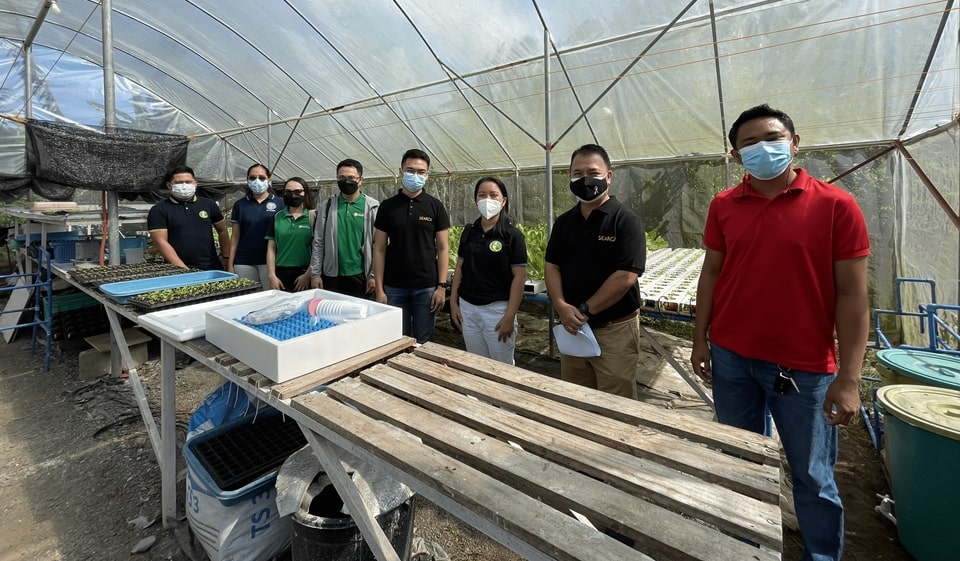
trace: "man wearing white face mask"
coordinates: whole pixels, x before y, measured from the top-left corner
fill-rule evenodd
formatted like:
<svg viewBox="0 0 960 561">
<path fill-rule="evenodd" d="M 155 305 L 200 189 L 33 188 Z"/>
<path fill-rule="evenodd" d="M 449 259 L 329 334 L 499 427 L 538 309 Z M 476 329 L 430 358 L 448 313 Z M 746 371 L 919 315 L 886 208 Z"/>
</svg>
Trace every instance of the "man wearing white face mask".
<svg viewBox="0 0 960 561">
<path fill-rule="evenodd" d="M 869 242 L 864 217 L 854 198 L 846 191 L 810 177 L 803 169 L 789 166 L 800 145 L 791 117 L 764 104 L 743 112 L 732 126 L 729 135 L 733 156 L 748 172 L 741 183 L 718 194 L 710 204 L 704 234 L 705 256 L 698 287 L 692 365 L 695 373 L 712 382 L 717 418 L 722 423 L 769 435 L 768 411 L 776 425 L 790 466 L 796 514 L 805 547 L 800 561 L 840 560 L 843 548 L 843 508 L 834 477 L 838 443 L 837 425 L 852 423 L 859 409 L 860 375 L 869 326 L 866 277 Z"/>
<path fill-rule="evenodd" d="M 180 166 L 171 171 L 167 185 L 171 192 L 170 198 L 153 205 L 148 214 L 147 225 L 152 241 L 167 262 L 182 268 L 208 270 L 222 270 L 227 256 L 223 255 L 223 260 L 218 256 L 212 230 L 216 229 L 218 239 L 222 247 L 228 246 L 226 224 L 219 206 L 212 200 L 195 196 L 196 182 L 193 170 L 186 166 Z"/>
<path fill-rule="evenodd" d="M 633 399 L 637 398 L 636 374 L 640 337 L 638 311 L 640 302 L 637 278 L 645 271 L 646 239 L 640 217 L 608 194 L 608 187 L 613 178 L 609 156 L 603 147 L 588 143 L 574 151 L 570 164 L 571 190 L 579 202 L 555 221 L 545 253 L 545 280 L 548 293 L 560 323 L 567 332 L 574 334 L 588 323 L 600 347 L 600 356 L 578 357 L 561 354 L 561 378 L 566 381 Z"/>
<path fill-rule="evenodd" d="M 399 307 L 403 309 L 404 335 L 415 337 L 418 343 L 424 343 L 432 338 L 435 326 L 435 316 L 443 307 L 446 296 L 448 261 L 448 242 L 449 216 L 442 202 L 423 190 L 429 175 L 430 157 L 420 149 L 411 149 L 404 154 L 400 168 L 402 187 L 398 193 L 382 202 L 375 220 L 374 257 L 375 296 L 377 301 Z"/>
<path fill-rule="evenodd" d="M 462 333 L 467 351 L 513 365 L 517 325 L 516 315 L 522 300 L 526 272 L 527 254 L 523 234 L 510 223 L 507 213 L 509 206 L 506 185 L 495 177 L 483 177 L 476 183 L 474 195 L 481 216 L 475 222 L 466 225 L 462 233 L 457 253 L 458 257 L 451 289 L 450 312 L 451 321 Z"/>
</svg>

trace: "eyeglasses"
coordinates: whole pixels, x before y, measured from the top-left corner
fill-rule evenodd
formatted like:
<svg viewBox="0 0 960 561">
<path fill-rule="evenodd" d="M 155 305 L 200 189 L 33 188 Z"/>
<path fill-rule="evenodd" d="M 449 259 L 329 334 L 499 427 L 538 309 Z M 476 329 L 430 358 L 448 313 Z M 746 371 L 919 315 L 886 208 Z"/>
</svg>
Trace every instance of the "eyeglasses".
<svg viewBox="0 0 960 561">
<path fill-rule="evenodd" d="M 286 190 L 285 189 L 284 194 L 297 195 L 303 195 L 305 191 L 301 190 Z"/>
<path fill-rule="evenodd" d="M 421 177 L 427 177 L 430 171 L 426 170 L 418 170 L 411 168 L 407 168 L 403 170 L 403 173 L 408 173 L 420 176 Z"/>
<path fill-rule="evenodd" d="M 357 176 L 346 176 L 338 175 L 337 178 L 338 181 L 343 180 L 351 180 L 355 182 L 357 182 L 361 179 Z"/>
<path fill-rule="evenodd" d="M 263 175 L 258 175 L 260 176 L 249 176 L 248 179 L 249 181 L 258 180 L 262 180 L 264 181 L 268 179 L 268 177 Z"/>
</svg>

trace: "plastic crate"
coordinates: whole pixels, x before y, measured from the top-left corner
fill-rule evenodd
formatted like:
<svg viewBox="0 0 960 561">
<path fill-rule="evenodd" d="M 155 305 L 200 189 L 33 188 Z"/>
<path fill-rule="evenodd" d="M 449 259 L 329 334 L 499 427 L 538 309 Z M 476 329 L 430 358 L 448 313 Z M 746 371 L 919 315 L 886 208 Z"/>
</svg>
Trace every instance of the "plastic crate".
<svg viewBox="0 0 960 561">
<path fill-rule="evenodd" d="M 55 315 L 63 312 L 80 309 L 87 307 L 95 306 L 99 303 L 95 299 L 84 293 L 81 292 L 69 294 L 59 295 L 54 295 L 51 302 L 52 308 L 52 313 Z M 46 310 L 46 298 L 44 298 L 43 306 Z"/>
<path fill-rule="evenodd" d="M 147 239 L 143 237 L 136 236 L 132 237 L 121 238 L 120 241 L 119 248 L 121 252 L 126 249 L 138 248 L 142 249 L 146 249 L 147 245 Z"/>
<path fill-rule="evenodd" d="M 56 263 L 69 263 L 75 258 L 76 242 L 73 240 L 65 241 L 56 240 L 48 242 L 53 260 Z"/>
<path fill-rule="evenodd" d="M 289 456 L 307 444 L 305 437 L 295 421 L 270 408 L 241 418 L 200 434 L 186 441 L 183 447 L 184 458 L 199 478 L 201 484 L 213 493 L 225 505 L 235 504 L 264 486 L 274 482 L 280 467 Z"/>
</svg>

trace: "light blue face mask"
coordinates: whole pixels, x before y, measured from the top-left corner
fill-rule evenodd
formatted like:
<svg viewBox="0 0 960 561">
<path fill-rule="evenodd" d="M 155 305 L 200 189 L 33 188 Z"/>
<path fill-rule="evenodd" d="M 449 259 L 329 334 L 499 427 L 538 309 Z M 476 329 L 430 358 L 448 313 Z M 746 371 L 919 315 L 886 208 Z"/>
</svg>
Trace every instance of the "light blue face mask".
<svg viewBox="0 0 960 561">
<path fill-rule="evenodd" d="M 415 192 L 421 190 L 424 186 L 426 181 L 426 177 L 417 174 L 406 172 L 404 172 L 402 178 L 402 184 L 404 188 L 411 192 Z"/>
<path fill-rule="evenodd" d="M 792 161 L 792 140 L 778 140 L 776 141 L 762 141 L 739 150 L 742 163 L 751 177 L 761 180 L 769 180 L 777 177 L 785 171 Z"/>
<path fill-rule="evenodd" d="M 248 187 L 253 194 L 259 195 L 267 191 L 269 184 L 267 180 L 261 180 L 258 179 L 254 180 L 248 180 Z"/>
</svg>

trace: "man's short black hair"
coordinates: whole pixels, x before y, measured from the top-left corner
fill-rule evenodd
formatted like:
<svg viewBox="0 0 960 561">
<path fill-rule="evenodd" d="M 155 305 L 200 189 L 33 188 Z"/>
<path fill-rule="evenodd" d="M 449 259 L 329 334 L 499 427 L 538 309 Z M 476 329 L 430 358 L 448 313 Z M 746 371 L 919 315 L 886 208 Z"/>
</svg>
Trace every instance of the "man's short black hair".
<svg viewBox="0 0 960 561">
<path fill-rule="evenodd" d="M 343 167 L 352 167 L 356 169 L 359 176 L 362 177 L 363 175 L 363 166 L 358 160 L 347 158 L 338 163 L 336 168 L 337 172 Z"/>
<path fill-rule="evenodd" d="M 425 161 L 429 167 L 431 162 L 428 154 L 422 150 L 414 148 L 406 151 L 403 156 L 401 162 L 401 168 L 408 159 L 420 159 Z"/>
<path fill-rule="evenodd" d="M 601 156 L 609 170 L 611 167 L 611 162 L 607 151 L 602 147 L 596 144 L 585 144 L 575 150 L 571 156 L 570 165 L 571 168 L 574 159 L 578 156 L 595 154 Z"/>
<path fill-rule="evenodd" d="M 173 177 L 177 174 L 188 173 L 196 180 L 196 177 L 193 169 L 186 165 L 182 165 L 172 168 L 169 173 L 167 177 L 167 181 L 172 181 Z"/>
<path fill-rule="evenodd" d="M 752 119 L 771 117 L 778 119 L 790 132 L 792 138 L 795 134 L 795 129 L 793 121 L 787 114 L 782 111 L 772 108 L 767 104 L 763 104 L 751 108 L 741 113 L 731 127 L 728 138 L 729 138 L 732 148 L 738 149 L 736 142 L 738 133 L 741 126 Z"/>
</svg>

